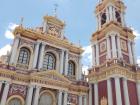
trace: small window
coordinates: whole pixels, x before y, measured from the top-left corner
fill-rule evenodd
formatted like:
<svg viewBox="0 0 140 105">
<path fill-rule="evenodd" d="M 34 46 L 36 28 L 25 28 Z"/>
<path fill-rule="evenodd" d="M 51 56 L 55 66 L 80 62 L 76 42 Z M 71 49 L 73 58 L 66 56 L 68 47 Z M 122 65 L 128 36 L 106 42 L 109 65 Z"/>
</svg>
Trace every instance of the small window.
<svg viewBox="0 0 140 105">
<path fill-rule="evenodd" d="M 106 22 L 107 16 L 106 18 L 106 13 L 103 13 L 101 17 L 101 25 L 105 24 Z"/>
<path fill-rule="evenodd" d="M 119 12 L 117 10 L 115 13 L 117 21 L 117 22 L 121 23 L 121 17 Z"/>
<path fill-rule="evenodd" d="M 55 69 L 56 64 L 56 60 L 55 56 L 51 53 L 46 53 L 45 57 L 44 55 L 43 67 L 44 69 L 53 70 Z"/>
<path fill-rule="evenodd" d="M 75 63 L 71 61 L 69 61 L 68 66 L 68 75 L 71 76 L 75 76 Z"/>
<path fill-rule="evenodd" d="M 29 64 L 30 56 L 30 51 L 26 48 L 21 48 L 19 53 L 18 62 L 20 64 Z"/>
</svg>

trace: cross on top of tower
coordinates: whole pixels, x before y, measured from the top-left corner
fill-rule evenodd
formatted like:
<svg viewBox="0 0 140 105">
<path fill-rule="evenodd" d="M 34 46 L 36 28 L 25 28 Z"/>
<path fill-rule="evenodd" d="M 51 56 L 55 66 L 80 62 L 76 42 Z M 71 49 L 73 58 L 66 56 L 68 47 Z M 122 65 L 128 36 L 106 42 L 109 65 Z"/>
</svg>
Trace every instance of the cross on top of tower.
<svg viewBox="0 0 140 105">
<path fill-rule="evenodd" d="M 54 4 L 54 16 L 57 17 L 57 14 L 58 4 Z"/>
</svg>

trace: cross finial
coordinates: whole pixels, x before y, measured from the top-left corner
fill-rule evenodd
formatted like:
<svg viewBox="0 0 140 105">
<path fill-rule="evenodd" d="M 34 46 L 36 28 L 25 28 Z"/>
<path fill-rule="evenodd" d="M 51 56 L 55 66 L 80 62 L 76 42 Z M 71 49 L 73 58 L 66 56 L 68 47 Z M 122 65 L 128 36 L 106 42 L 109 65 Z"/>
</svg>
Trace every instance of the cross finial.
<svg viewBox="0 0 140 105">
<path fill-rule="evenodd" d="M 23 25 L 24 17 L 21 17 L 20 24 L 21 27 Z"/>
<path fill-rule="evenodd" d="M 54 4 L 54 16 L 57 17 L 57 14 L 58 4 Z"/>
</svg>

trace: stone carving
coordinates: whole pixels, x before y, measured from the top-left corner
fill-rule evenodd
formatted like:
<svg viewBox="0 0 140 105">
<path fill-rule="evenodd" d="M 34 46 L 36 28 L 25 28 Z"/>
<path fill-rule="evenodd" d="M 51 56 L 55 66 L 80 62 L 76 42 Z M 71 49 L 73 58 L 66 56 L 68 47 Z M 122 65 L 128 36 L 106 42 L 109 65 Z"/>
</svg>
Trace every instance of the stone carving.
<svg viewBox="0 0 140 105">
<path fill-rule="evenodd" d="M 107 105 L 107 98 L 106 97 L 102 97 L 100 103 L 100 105 Z"/>
<path fill-rule="evenodd" d="M 101 53 L 105 52 L 107 48 L 105 39 L 104 41 L 100 43 L 100 53 Z"/>
<path fill-rule="evenodd" d="M 26 94 L 26 86 L 22 85 L 15 84 L 11 84 L 11 87 L 9 91 L 9 96 L 15 95 L 19 95 L 25 98 Z"/>
</svg>

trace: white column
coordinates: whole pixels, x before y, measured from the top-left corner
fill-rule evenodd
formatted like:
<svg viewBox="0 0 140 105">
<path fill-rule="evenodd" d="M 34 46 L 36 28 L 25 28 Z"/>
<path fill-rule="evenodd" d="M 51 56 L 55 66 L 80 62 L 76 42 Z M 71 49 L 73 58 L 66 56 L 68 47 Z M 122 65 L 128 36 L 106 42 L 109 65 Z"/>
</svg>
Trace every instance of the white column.
<svg viewBox="0 0 140 105">
<path fill-rule="evenodd" d="M 58 105 L 62 105 L 62 91 L 59 90 L 58 93 Z"/>
<path fill-rule="evenodd" d="M 60 74 L 64 73 L 63 72 L 64 62 L 64 51 L 63 49 L 61 55 L 60 68 Z"/>
<path fill-rule="evenodd" d="M 3 81 L 0 81 L 0 92 L 1 92 Z"/>
<path fill-rule="evenodd" d="M 116 42 L 115 35 L 111 35 L 112 45 L 113 58 L 117 58 L 117 53 L 116 50 L 117 52 L 116 47 Z"/>
<path fill-rule="evenodd" d="M 140 81 L 138 82 L 137 83 L 137 93 L 139 105 L 140 105 Z"/>
<path fill-rule="evenodd" d="M 80 54 L 79 59 L 79 65 L 78 70 L 76 74 L 77 74 L 76 80 L 81 80 L 82 78 L 82 62 L 81 64 L 82 60 L 82 56 Z"/>
<path fill-rule="evenodd" d="M 115 77 L 115 83 L 116 95 L 116 101 L 117 105 L 122 105 L 122 99 L 121 95 L 120 82 L 120 78 L 119 77 Z"/>
<path fill-rule="evenodd" d="M 45 48 L 45 44 L 43 43 L 42 42 L 41 52 L 39 60 L 39 68 L 40 70 L 43 66 L 44 53 Z"/>
<path fill-rule="evenodd" d="M 136 58 L 135 49 L 135 43 L 136 42 L 132 41 L 132 50 L 133 60 L 133 64 L 136 64 L 137 63 L 136 59 L 137 60 Z"/>
<path fill-rule="evenodd" d="M 98 67 L 99 63 L 99 46 L 97 41 L 96 46 L 96 64 Z"/>
<path fill-rule="evenodd" d="M 108 35 L 107 37 L 107 59 L 111 59 L 111 51 L 110 44 L 111 46 L 110 40 Z"/>
<path fill-rule="evenodd" d="M 95 105 L 99 105 L 98 96 L 98 84 L 96 82 L 94 85 L 94 95 Z"/>
<path fill-rule="evenodd" d="M 97 15 L 98 21 L 98 28 L 100 31 L 101 27 L 101 18 L 100 14 Z"/>
<path fill-rule="evenodd" d="M 108 98 L 108 105 L 113 105 L 113 101 L 112 96 L 113 98 L 112 93 L 112 87 L 110 77 L 107 81 L 107 86 Z"/>
<path fill-rule="evenodd" d="M 15 64 L 16 54 L 17 56 L 17 50 L 19 43 L 19 36 L 17 36 L 14 40 L 14 42 L 12 48 L 11 56 L 10 60 L 10 64 L 13 64 L 11 65 Z"/>
<path fill-rule="evenodd" d="M 31 105 L 33 92 L 33 86 L 30 85 L 28 88 L 28 91 L 26 99 L 26 105 Z"/>
<path fill-rule="evenodd" d="M 67 77 L 68 73 L 68 51 L 66 51 L 66 55 L 65 64 L 65 69 L 64 73 Z"/>
<path fill-rule="evenodd" d="M 87 95 L 85 95 L 84 98 L 84 105 L 87 105 Z"/>
<path fill-rule="evenodd" d="M 36 86 L 35 95 L 34 96 L 33 105 L 38 105 L 39 97 L 40 88 L 42 87 Z"/>
<path fill-rule="evenodd" d="M 126 105 L 130 105 L 129 96 L 128 90 L 127 79 L 125 78 L 123 78 L 123 86 L 124 96 L 124 100 Z"/>
<path fill-rule="evenodd" d="M 92 48 L 92 65 L 94 68 L 95 64 L 95 57 L 96 59 L 95 54 L 95 45 L 93 43 Z"/>
<path fill-rule="evenodd" d="M 66 92 L 64 92 L 64 105 L 68 105 L 67 104 L 68 93 Z"/>
<path fill-rule="evenodd" d="M 107 6 L 106 10 L 107 18 L 107 23 L 108 23 L 110 19 L 109 18 L 109 8 Z"/>
<path fill-rule="evenodd" d="M 120 41 L 120 36 L 118 34 L 117 38 L 117 42 L 118 46 L 117 44 L 118 48 L 117 51 L 118 49 L 118 57 L 121 58 L 122 58 L 122 53 Z"/>
<path fill-rule="evenodd" d="M 128 40 L 128 44 L 129 56 L 130 64 L 133 64 L 133 60 L 132 53 L 132 48 L 131 50 L 132 46 L 131 48 L 131 42 L 132 41 Z"/>
<path fill-rule="evenodd" d="M 114 6 L 113 8 L 112 6 L 113 12 L 113 20 L 116 21 L 115 10 Z"/>
<path fill-rule="evenodd" d="M 121 18 L 122 26 L 126 26 L 125 25 L 124 13 L 125 12 L 121 11 Z"/>
<path fill-rule="evenodd" d="M 109 9 L 110 21 L 114 20 L 113 19 L 113 9 L 111 5 L 110 4 Z"/>
<path fill-rule="evenodd" d="M 40 42 L 36 42 L 36 45 L 34 54 L 33 67 L 34 68 L 36 68 L 37 61 L 38 57 L 39 49 Z"/>
<path fill-rule="evenodd" d="M 7 98 L 10 85 L 9 83 L 5 83 L 4 91 L 3 92 L 0 105 L 6 105 L 6 102 Z"/>
<path fill-rule="evenodd" d="M 89 105 L 92 105 L 92 84 L 89 84 Z"/>
<path fill-rule="evenodd" d="M 79 105 L 83 105 L 82 100 L 82 96 L 79 96 Z"/>
</svg>

